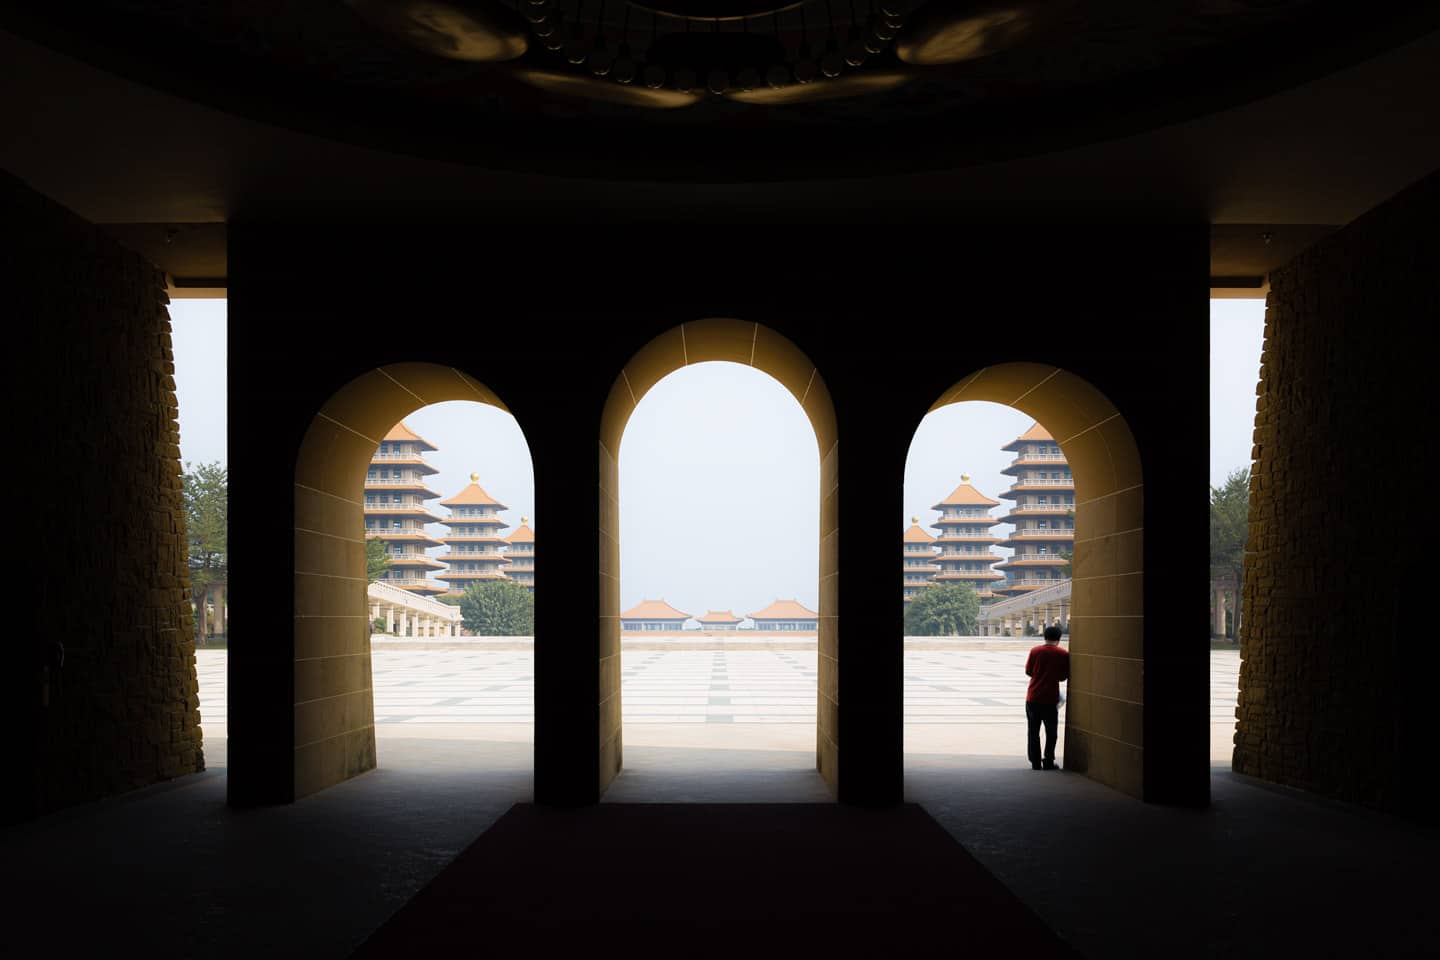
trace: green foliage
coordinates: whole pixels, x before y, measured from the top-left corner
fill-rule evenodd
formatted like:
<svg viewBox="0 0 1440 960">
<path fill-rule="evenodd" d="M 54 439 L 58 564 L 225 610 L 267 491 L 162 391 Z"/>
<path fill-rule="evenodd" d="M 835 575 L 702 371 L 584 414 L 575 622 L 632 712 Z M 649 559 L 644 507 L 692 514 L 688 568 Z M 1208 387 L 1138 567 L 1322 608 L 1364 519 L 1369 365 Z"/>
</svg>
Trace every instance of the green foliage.
<svg viewBox="0 0 1440 960">
<path fill-rule="evenodd" d="M 980 601 L 974 590 L 966 583 L 933 585 L 922 591 L 905 608 L 905 634 L 912 636 L 959 636 L 974 635 L 978 628 Z"/>
<path fill-rule="evenodd" d="M 390 561 L 385 541 L 377 538 L 366 539 L 366 561 L 368 582 L 373 583 L 380 579 L 390 567 Z"/>
<path fill-rule="evenodd" d="M 1037 625 L 1031 622 L 1025 622 L 1023 634 L 1028 637 L 1040 635 L 1041 631 Z"/>
<path fill-rule="evenodd" d="M 484 636 L 523 636 L 534 635 L 534 607 L 533 594 L 518 584 L 504 579 L 472 584 L 463 593 L 460 604 L 463 624 L 472 634 Z"/>
<path fill-rule="evenodd" d="M 436 595 L 432 598 L 439 602 L 454 606 L 459 606 L 462 602 L 463 595 L 449 594 Z"/>
<path fill-rule="evenodd" d="M 1210 487 L 1210 562 L 1213 574 L 1230 574 L 1238 585 L 1241 581 L 1247 533 L 1249 497 L 1249 481 L 1248 468 L 1240 468 L 1230 474 L 1221 488 Z"/>
<path fill-rule="evenodd" d="M 377 617 L 372 620 L 372 625 L 373 631 L 382 633 L 386 631 L 387 627 L 387 622 L 385 618 L 381 617 Z"/>
<path fill-rule="evenodd" d="M 228 470 L 217 461 L 192 467 L 188 463 L 182 477 L 182 495 L 185 513 L 188 553 L 193 595 L 200 596 L 210 585 L 225 581 L 227 572 L 228 490 Z"/>
</svg>

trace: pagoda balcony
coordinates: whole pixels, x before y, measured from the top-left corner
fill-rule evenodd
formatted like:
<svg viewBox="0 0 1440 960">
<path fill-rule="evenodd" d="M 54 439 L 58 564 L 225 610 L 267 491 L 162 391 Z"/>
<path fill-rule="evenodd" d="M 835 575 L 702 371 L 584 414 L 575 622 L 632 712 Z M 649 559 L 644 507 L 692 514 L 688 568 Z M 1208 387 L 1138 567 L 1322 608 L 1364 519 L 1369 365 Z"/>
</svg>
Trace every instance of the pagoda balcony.
<svg viewBox="0 0 1440 960">
<path fill-rule="evenodd" d="M 1011 462 L 1010 467 L 1022 466 L 1028 463 L 1066 463 L 1067 456 L 1063 453 L 1021 453 Z"/>
<path fill-rule="evenodd" d="M 405 491 L 415 491 L 421 493 L 421 499 L 439 498 L 440 494 L 425 486 L 424 482 L 418 478 L 411 480 L 371 480 L 367 479 L 364 486 L 366 490 Z"/>
<path fill-rule="evenodd" d="M 426 522 L 440 522 L 440 518 L 426 510 L 423 504 L 406 504 L 366 505 L 364 509 L 364 513 L 371 516 L 390 515 L 414 516 L 419 515 L 429 518 Z"/>
<path fill-rule="evenodd" d="M 430 536 L 422 529 L 366 529 L 367 538 L 379 539 L 389 541 L 422 542 L 430 546 L 443 546 L 442 542 Z"/>
<path fill-rule="evenodd" d="M 434 569 L 442 568 L 443 564 L 423 553 L 416 553 L 412 554 L 391 554 L 387 556 L 391 566 L 424 566 Z"/>
<path fill-rule="evenodd" d="M 1074 528 L 1016 528 L 1007 539 L 1027 538 L 1040 539 L 1072 540 L 1074 536 Z"/>
<path fill-rule="evenodd" d="M 989 581 L 1001 580 L 1005 579 L 1003 574 L 991 572 L 947 572 L 939 574 L 934 577 L 934 581 L 963 580 L 972 580 L 981 579 Z"/>
<path fill-rule="evenodd" d="M 418 578 L 382 578 L 378 582 L 392 586 L 413 591 L 420 590 L 426 590 L 436 592 L 443 592 L 446 588 L 428 579 Z"/>
<path fill-rule="evenodd" d="M 1076 506 L 1072 503 L 1024 504 L 1016 504 L 1011 510 L 1010 515 L 1020 514 L 1025 515 L 1058 514 L 1063 515 L 1074 511 Z M 1001 522 L 1005 522 L 1003 517 Z"/>
<path fill-rule="evenodd" d="M 1032 488 L 1073 488 L 1075 479 L 1071 478 L 1039 478 L 1029 479 L 1017 478 L 1007 492 L 1012 492 Z"/>
<path fill-rule="evenodd" d="M 455 542 L 478 543 L 491 543 L 499 545 L 506 544 L 504 538 L 490 534 L 458 532 L 452 532 L 446 534 L 443 540 L 447 543 Z"/>
</svg>

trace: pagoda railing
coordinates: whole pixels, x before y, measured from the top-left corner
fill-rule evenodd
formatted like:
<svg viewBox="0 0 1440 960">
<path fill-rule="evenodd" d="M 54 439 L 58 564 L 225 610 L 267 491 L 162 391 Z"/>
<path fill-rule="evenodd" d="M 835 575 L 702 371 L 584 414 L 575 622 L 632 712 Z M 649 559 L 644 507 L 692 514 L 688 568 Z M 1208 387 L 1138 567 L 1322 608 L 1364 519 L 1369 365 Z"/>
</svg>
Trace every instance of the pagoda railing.
<svg viewBox="0 0 1440 960">
<path fill-rule="evenodd" d="M 1033 582 L 1047 584 L 1044 589 L 1033 590 L 1019 596 L 1001 600 L 982 606 L 980 610 L 980 622 L 991 621 L 1005 615 L 1017 613 L 1070 599 L 1072 580 L 1066 579 L 1058 581 L 1053 580 Z M 1005 584 L 992 585 L 992 590 L 1015 583 L 1023 583 L 1027 581 L 1012 581 Z"/>
<path fill-rule="evenodd" d="M 1037 486 L 1048 487 L 1068 487 L 1073 486 L 1074 482 L 1073 478 L 1035 478 L 1031 479 L 1019 478 L 1012 484 L 1012 488 Z"/>
<path fill-rule="evenodd" d="M 1055 454 L 1047 453 L 1037 453 L 1035 454 L 1022 454 L 1018 456 L 1012 461 L 1011 466 L 1015 466 L 1020 465 L 1026 462 L 1065 462 L 1067 459 L 1064 453 Z"/>
<path fill-rule="evenodd" d="M 459 621 L 461 617 L 459 608 L 394 586 L 393 582 L 377 581 L 368 584 L 367 593 L 370 600 L 390 604 L 426 614 L 448 621 Z M 444 586 L 430 581 L 414 581 L 439 587 Z"/>
</svg>

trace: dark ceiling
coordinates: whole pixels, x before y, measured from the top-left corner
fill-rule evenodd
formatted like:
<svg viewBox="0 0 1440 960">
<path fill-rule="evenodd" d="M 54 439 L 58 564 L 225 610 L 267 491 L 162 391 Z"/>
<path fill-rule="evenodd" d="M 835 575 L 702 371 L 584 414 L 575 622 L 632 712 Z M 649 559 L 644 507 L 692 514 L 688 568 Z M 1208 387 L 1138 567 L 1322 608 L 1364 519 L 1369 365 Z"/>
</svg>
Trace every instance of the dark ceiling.
<svg viewBox="0 0 1440 960">
<path fill-rule="evenodd" d="M 757 251 L 800 243 L 839 244 L 858 222 L 909 243 L 980 224 L 1133 223 L 1141 245 L 1146 223 L 1212 223 L 1212 272 L 1236 292 L 1257 291 L 1266 270 L 1440 166 L 1440 4 L 1340 4 L 1278 0 L 1093 3 L 1046 20 L 1037 35 L 1000 31 L 996 49 L 945 65 L 901 63 L 896 46 L 833 79 L 845 96 L 775 105 L 709 93 L 682 107 L 654 110 L 595 99 L 594 84 L 625 85 L 542 61 L 543 47 L 501 63 L 458 61 L 426 52 L 356 14 L 346 3 L 218 2 L 143 4 L 103 0 L 85 20 L 49 5 L 19 3 L 0 9 L 0 165 L 91 221 L 109 224 L 194 290 L 213 290 L 226 273 L 224 221 L 566 223 L 574 243 L 596 242 L 596 223 L 653 222 L 658 242 L 673 242 L 677 224 L 756 224 Z M 547 88 L 506 75 L 542 67 L 557 79 Z M 956 3 L 940 12 L 997 11 L 993 3 Z M 934 7 L 910 11 L 906 24 L 934 22 Z M 898 72 L 907 78 L 894 89 L 875 79 Z M 1110 280 L 1124 277 L 1123 249 Z"/>
<path fill-rule="evenodd" d="M 0 16 L 15 32 L 146 85 L 264 122 L 392 151 L 518 171 L 627 180 L 757 181 L 932 170 L 1029 155 L 1142 130 L 1245 102 L 1358 61 L 1440 26 L 1440 4 L 1299 0 L 682 0 L 384 0 L 299 3 L 277 0 L 92 0 L 81 15 L 72 5 L 22 2 Z M 571 39 L 552 53 L 524 17 L 535 9 Z M 644 82 L 653 66 L 656 89 Z M 798 83 L 807 66 L 815 79 Z"/>
</svg>

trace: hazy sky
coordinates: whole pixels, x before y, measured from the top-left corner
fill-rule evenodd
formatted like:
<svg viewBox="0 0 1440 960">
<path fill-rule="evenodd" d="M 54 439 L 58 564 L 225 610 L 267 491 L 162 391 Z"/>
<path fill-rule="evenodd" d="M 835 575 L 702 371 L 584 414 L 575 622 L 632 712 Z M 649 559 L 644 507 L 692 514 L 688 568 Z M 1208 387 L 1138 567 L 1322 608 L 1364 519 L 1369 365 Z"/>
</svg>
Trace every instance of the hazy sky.
<svg viewBox="0 0 1440 960">
<path fill-rule="evenodd" d="M 645 598 L 663 598 L 691 615 L 727 608 L 742 616 L 779 598 L 794 598 L 814 609 L 817 603 L 818 453 L 810 423 L 793 397 L 766 374 L 737 364 L 707 363 L 690 366 L 665 378 L 644 397 L 628 423 L 620 451 L 622 604 L 627 608 Z M 980 491 L 997 500 L 1011 479 L 998 472 L 1014 455 L 998 449 L 1030 426 L 1028 417 L 1002 405 L 973 402 L 951 405 L 927 416 L 917 429 L 905 467 L 904 509 L 896 529 L 897 561 L 900 533 L 916 515 L 928 531 L 937 514 L 929 507 L 952 491 L 966 472 Z M 537 560 L 543 571 L 544 519 L 533 513 L 533 473 L 525 440 L 512 416 L 482 404 L 458 402 L 432 405 L 406 418 L 411 428 L 441 448 L 426 458 L 441 471 L 429 483 L 447 499 L 465 485 L 473 470 L 487 491 L 512 509 L 501 516 L 513 526 L 528 515 L 539 538 Z M 1210 484 L 1217 485 L 1235 468 L 1249 465 L 1263 322 L 1263 300 L 1211 300 L 1210 417 Z M 171 306 L 184 461 L 225 460 L 225 301 L 177 300 Z"/>
<path fill-rule="evenodd" d="M 1250 465 L 1258 378 L 1264 328 L 1264 301 L 1256 299 L 1240 300 L 1211 300 L 1210 409 L 1210 485 L 1219 487 L 1233 470 Z"/>
<path fill-rule="evenodd" d="M 796 399 L 772 377 L 746 365 L 718 362 L 693 364 L 665 377 L 643 397 L 626 426 L 619 454 L 622 610 L 644 599 L 662 599 L 697 617 L 711 609 L 731 611 L 742 617 L 780 598 L 796 599 L 814 611 L 818 604 L 819 453 L 812 426 Z"/>
</svg>

